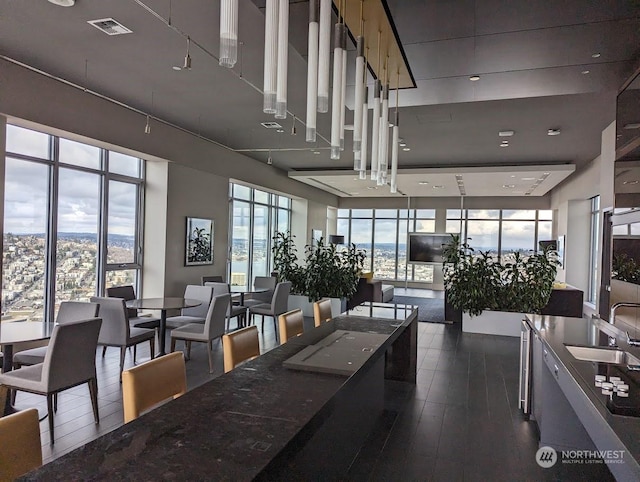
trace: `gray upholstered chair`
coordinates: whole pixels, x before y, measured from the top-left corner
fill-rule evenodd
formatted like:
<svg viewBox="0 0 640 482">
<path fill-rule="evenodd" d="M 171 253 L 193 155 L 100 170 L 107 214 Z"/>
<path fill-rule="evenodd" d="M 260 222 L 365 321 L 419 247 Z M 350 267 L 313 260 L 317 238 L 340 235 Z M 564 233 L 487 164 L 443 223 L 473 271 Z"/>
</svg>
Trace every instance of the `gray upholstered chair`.
<svg viewBox="0 0 640 482">
<path fill-rule="evenodd" d="M 213 282 L 220 282 L 220 283 L 224 282 L 223 277 L 221 276 L 202 276 L 201 279 L 201 284 L 205 287 L 206 283 Z"/>
<path fill-rule="evenodd" d="M 127 308 L 130 326 L 141 328 L 157 328 L 160 322 L 159 318 L 148 315 L 139 316 L 137 308 Z M 106 289 L 106 296 L 108 297 L 121 298 L 127 301 L 135 300 L 136 298 L 134 287 L 130 285 L 120 286 L 110 287 Z"/>
<path fill-rule="evenodd" d="M 274 330 L 277 336 L 276 318 L 288 310 L 288 299 L 291 287 L 291 282 L 279 282 L 276 286 L 270 303 L 265 303 L 252 306 L 248 308 L 249 314 L 251 317 L 253 324 L 253 315 L 258 314 L 262 315 L 262 330 L 264 333 L 264 316 L 272 316 L 274 320 Z"/>
<path fill-rule="evenodd" d="M 268 291 L 257 293 L 252 293 L 245 296 L 245 301 L 244 306 L 247 307 L 253 306 L 264 303 L 270 303 L 277 283 L 277 278 L 273 276 L 255 276 L 253 288 L 258 288 L 267 289 Z"/>
<path fill-rule="evenodd" d="M 62 324 L 98 317 L 99 305 L 95 303 L 66 301 L 61 303 L 56 318 L 56 324 Z M 24 365 L 34 365 L 39 363 L 43 363 L 48 347 L 47 345 L 19 351 L 14 354 L 13 359 L 13 367 L 18 368 Z"/>
<path fill-rule="evenodd" d="M 92 297 L 91 301 L 100 304 L 100 316 L 103 321 L 98 341 L 98 345 L 103 345 L 103 351 L 102 355 L 104 356 L 108 346 L 120 347 L 120 373 L 123 370 L 126 347 L 134 346 L 134 361 L 136 354 L 136 345 L 140 343 L 148 341 L 150 345 L 150 358 L 154 357 L 154 349 L 156 330 L 143 328 L 130 327 L 126 305 L 124 300 L 120 298 L 100 297 Z"/>
<path fill-rule="evenodd" d="M 88 383 L 96 425 L 99 421 L 97 394 L 97 386 L 95 360 L 97 344 L 102 322 L 99 317 L 86 320 L 71 322 L 55 326 L 51 337 L 50 344 L 43 363 L 24 367 L 0 375 L 0 383 L 14 390 L 19 390 L 42 395 L 46 394 L 51 445 L 54 445 L 54 434 L 53 415 L 57 408 L 57 393 L 84 383 Z"/>
<path fill-rule="evenodd" d="M 209 363 L 209 372 L 213 374 L 213 355 L 212 351 L 213 347 L 212 342 L 214 339 L 222 337 L 225 333 L 225 322 L 230 304 L 230 295 L 229 293 L 214 296 L 209 306 L 204 325 L 199 323 L 188 324 L 171 331 L 171 351 L 175 351 L 176 340 L 181 340 L 185 341 L 187 349 L 187 354 L 186 359 L 190 359 L 190 350 L 192 342 L 201 342 L 207 344 L 207 348 Z"/>
<path fill-rule="evenodd" d="M 204 323 L 209 307 L 212 295 L 212 288 L 209 286 L 191 285 L 187 285 L 184 294 L 184 299 L 194 299 L 199 300 L 203 303 L 195 307 L 182 309 L 180 315 L 167 318 L 166 323 L 167 328 L 173 329 L 187 324 L 196 323 Z"/>
<path fill-rule="evenodd" d="M 246 307 L 239 305 L 234 305 L 230 303 L 227 313 L 227 324 L 226 331 L 229 331 L 230 321 L 231 318 L 237 317 L 237 323 L 239 329 L 243 324 L 244 320 L 246 317 Z M 204 284 L 211 287 L 213 291 L 213 297 L 218 296 L 222 294 L 230 294 L 230 286 L 226 283 L 208 282 Z"/>
</svg>

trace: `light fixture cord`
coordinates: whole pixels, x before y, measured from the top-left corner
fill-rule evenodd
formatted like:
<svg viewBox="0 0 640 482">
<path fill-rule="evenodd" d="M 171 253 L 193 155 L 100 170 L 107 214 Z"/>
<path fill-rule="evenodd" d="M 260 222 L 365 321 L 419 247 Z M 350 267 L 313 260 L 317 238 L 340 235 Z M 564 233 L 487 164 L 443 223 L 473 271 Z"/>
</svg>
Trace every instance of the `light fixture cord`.
<svg viewBox="0 0 640 482">
<path fill-rule="evenodd" d="M 377 68 L 377 72 L 378 78 L 380 78 L 381 56 L 381 51 L 380 47 L 381 39 L 381 32 L 379 29 L 378 34 L 378 55 Z"/>
<path fill-rule="evenodd" d="M 364 28 L 363 8 L 363 6 L 364 0 L 361 0 L 360 5 L 360 36 L 363 36 Z"/>
</svg>

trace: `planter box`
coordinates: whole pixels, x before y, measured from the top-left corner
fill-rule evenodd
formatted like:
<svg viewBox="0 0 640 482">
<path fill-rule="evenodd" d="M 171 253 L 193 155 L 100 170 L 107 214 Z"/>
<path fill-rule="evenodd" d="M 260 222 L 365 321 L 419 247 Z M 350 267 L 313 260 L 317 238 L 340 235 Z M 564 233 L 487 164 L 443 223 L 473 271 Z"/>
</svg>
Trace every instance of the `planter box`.
<svg viewBox="0 0 640 482">
<path fill-rule="evenodd" d="M 310 317 L 314 317 L 313 308 L 313 302 L 310 302 L 307 296 L 299 295 L 289 295 L 288 304 L 288 310 L 302 309 L 303 316 Z M 335 316 L 339 315 L 347 310 L 347 302 L 346 298 L 341 299 L 337 298 L 331 298 L 332 315 Z"/>
<path fill-rule="evenodd" d="M 520 337 L 521 327 L 521 321 L 525 318 L 525 314 L 521 313 L 494 311 L 485 310 L 478 316 L 471 316 L 467 313 L 463 313 L 462 318 L 462 326 L 463 332 L 507 336 Z"/>
</svg>

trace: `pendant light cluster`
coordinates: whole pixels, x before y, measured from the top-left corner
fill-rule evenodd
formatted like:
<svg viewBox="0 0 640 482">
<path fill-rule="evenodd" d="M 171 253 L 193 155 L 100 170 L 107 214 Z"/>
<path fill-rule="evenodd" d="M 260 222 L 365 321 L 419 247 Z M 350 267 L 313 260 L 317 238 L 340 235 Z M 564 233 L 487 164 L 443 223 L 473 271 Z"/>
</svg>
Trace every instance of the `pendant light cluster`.
<svg viewBox="0 0 640 482">
<path fill-rule="evenodd" d="M 264 93 L 263 112 L 270 114 L 274 114 L 276 119 L 285 119 L 287 115 L 287 84 L 289 4 L 288 0 L 267 0 L 266 5 L 264 83 L 263 88 Z"/>
<path fill-rule="evenodd" d="M 237 62 L 238 42 L 238 0 L 221 0 L 220 5 L 220 42 L 219 65 L 228 68 L 233 68 Z"/>
</svg>

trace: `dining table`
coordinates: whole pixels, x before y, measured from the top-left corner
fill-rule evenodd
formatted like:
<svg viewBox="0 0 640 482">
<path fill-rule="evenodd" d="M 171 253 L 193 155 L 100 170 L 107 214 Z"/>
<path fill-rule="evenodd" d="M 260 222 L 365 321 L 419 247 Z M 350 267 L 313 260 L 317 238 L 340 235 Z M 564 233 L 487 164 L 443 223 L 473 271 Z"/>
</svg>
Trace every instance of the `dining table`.
<svg viewBox="0 0 640 482">
<path fill-rule="evenodd" d="M 262 288 L 247 286 L 230 286 L 230 292 L 233 294 L 239 294 L 240 298 L 239 305 L 244 307 L 245 303 L 245 294 L 258 294 L 263 293 L 272 292 L 273 290 L 266 288 Z M 246 317 L 242 317 L 242 321 L 239 321 L 239 327 L 243 327 L 247 326 L 247 322 Z"/>
<path fill-rule="evenodd" d="M 159 343 L 158 356 L 166 355 L 165 348 L 167 311 L 194 307 L 202 304 L 201 300 L 176 297 L 159 297 L 157 298 L 144 298 L 126 301 L 127 308 L 136 309 L 159 310 L 161 313 L 158 337 Z"/>
<path fill-rule="evenodd" d="M 54 327 L 54 323 L 48 323 L 41 321 L 32 321 L 10 322 L 11 321 L 0 322 L 0 346 L 3 354 L 2 373 L 13 370 L 13 354 L 15 349 L 20 347 L 20 344 L 23 344 L 47 340 L 50 338 Z M 4 414 L 12 413 L 16 411 L 10 403 L 10 397 L 7 396 L 4 405 Z"/>
</svg>

